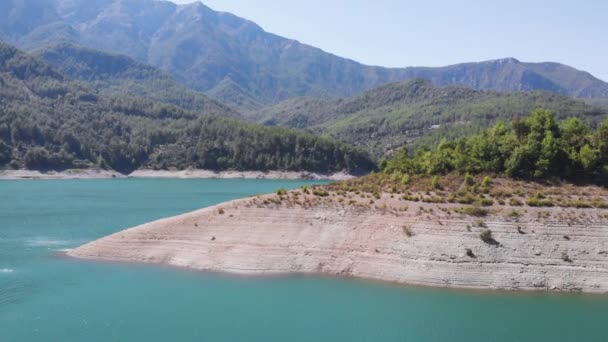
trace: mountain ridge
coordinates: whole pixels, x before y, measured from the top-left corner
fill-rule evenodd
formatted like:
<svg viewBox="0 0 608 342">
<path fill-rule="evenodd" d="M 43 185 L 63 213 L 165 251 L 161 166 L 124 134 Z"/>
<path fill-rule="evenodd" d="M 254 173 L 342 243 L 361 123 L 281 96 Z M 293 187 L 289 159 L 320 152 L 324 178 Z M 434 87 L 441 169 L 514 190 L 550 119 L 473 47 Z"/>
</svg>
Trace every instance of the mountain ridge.
<svg viewBox="0 0 608 342">
<path fill-rule="evenodd" d="M 168 72 L 177 80 L 200 92 L 208 92 L 224 102 L 246 112 L 296 96 L 346 97 L 355 95 L 383 84 L 421 77 L 432 79 L 437 85 L 460 84 L 473 88 L 503 91 L 534 90 L 545 90 L 579 98 L 608 98 L 608 84 L 588 74 L 562 64 L 548 63 L 524 63 L 512 58 L 476 63 L 467 63 L 437 68 L 420 67 L 392 68 L 365 65 L 324 51 L 315 47 L 265 31 L 256 23 L 226 12 L 217 12 L 199 2 L 187 5 L 177 5 L 164 1 L 142 0 L 9 0 L 0 5 L 0 37 L 26 50 L 38 49 L 51 43 L 70 42 L 113 53 L 124 54 Z M 225 82 L 231 82 L 237 86 L 225 87 Z"/>
<path fill-rule="evenodd" d="M 525 116 L 538 108 L 545 108 L 553 111 L 559 119 L 574 116 L 596 123 L 606 116 L 608 109 L 590 105 L 585 102 L 554 93 L 540 91 L 514 92 L 509 93 L 486 90 L 477 90 L 458 85 L 437 86 L 427 79 L 415 79 L 406 81 L 387 84 L 367 91 L 360 95 L 348 98 L 328 99 L 309 97 L 292 98 L 261 110 L 250 116 L 252 120 L 268 125 L 275 125 L 324 133 L 367 150 L 375 156 L 380 157 L 404 145 L 421 141 L 431 146 L 443 138 L 457 138 L 471 133 L 475 133 L 499 120 L 510 120 Z"/>
</svg>

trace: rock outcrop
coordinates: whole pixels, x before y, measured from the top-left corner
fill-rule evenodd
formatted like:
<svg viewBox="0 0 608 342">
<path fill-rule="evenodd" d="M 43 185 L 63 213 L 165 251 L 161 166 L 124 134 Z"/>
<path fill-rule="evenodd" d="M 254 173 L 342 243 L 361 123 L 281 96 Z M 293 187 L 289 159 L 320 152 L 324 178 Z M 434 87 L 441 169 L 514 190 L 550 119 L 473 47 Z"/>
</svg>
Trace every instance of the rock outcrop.
<svg viewBox="0 0 608 342">
<path fill-rule="evenodd" d="M 277 196 L 259 197 L 235 201 L 135 227 L 98 240 L 68 252 L 70 256 L 78 258 L 165 264 L 201 270 L 232 272 L 245 274 L 316 273 L 358 277 L 427 286 L 487 289 L 578 291 L 608 294 L 608 211 L 599 209 L 527 208 L 492 207 L 487 217 L 480 218 L 457 213 L 459 205 L 416 203 L 393 199 L 384 194 L 382 205 L 338 204 L 322 199 L 315 202 L 282 203 L 276 200 Z M 490 229 L 493 241 L 482 241 L 479 234 Z"/>
</svg>

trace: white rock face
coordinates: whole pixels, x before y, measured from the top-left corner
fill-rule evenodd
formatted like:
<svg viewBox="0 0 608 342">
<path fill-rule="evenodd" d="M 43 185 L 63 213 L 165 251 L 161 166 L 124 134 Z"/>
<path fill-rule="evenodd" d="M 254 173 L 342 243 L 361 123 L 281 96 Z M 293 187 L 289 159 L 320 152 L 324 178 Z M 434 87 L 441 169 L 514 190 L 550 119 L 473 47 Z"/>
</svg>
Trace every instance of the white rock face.
<svg viewBox="0 0 608 342">
<path fill-rule="evenodd" d="M 260 204 L 265 197 L 258 199 L 245 199 L 142 225 L 95 241 L 69 252 L 71 256 L 81 258 L 166 264 L 194 269 L 252 274 L 270 274 L 296 272 L 340 275 L 427 286 L 487 289 L 572 291 L 608 293 L 608 211 L 596 209 L 542 209 L 543 215 L 538 215 L 538 210 L 527 208 L 525 213 L 517 219 L 509 218 L 498 210 L 483 220 L 499 245 L 486 244 L 480 239 L 481 225 L 478 219 L 446 210 L 450 205 L 402 203 L 413 207 L 403 211 L 319 204 L 308 208 L 297 205 Z M 560 223 L 566 215 L 576 220 Z"/>
</svg>

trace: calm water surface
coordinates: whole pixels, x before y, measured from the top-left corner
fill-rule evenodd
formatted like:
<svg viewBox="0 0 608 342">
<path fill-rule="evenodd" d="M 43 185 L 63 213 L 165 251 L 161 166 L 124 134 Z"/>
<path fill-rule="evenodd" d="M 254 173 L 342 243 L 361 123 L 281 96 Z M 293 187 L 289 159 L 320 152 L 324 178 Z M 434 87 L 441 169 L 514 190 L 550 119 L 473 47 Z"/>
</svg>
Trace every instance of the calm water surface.
<svg viewBox="0 0 608 342">
<path fill-rule="evenodd" d="M 258 341 L 584 341 L 608 341 L 608 296 L 490 293 L 411 288 L 354 280 L 302 277 L 248 278 L 202 273 L 159 267 L 77 261 L 57 256 L 57 252 L 140 223 L 189 211 L 239 197 L 273 191 L 280 187 L 298 188 L 303 182 L 248 180 L 127 180 L 0 181 L 0 341 Z"/>
</svg>

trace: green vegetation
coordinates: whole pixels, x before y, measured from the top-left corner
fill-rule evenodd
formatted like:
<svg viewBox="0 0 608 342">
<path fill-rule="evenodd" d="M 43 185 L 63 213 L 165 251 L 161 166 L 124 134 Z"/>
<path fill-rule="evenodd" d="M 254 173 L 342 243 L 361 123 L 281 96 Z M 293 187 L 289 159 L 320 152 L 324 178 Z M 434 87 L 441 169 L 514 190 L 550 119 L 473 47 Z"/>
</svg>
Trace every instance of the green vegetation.
<svg viewBox="0 0 608 342">
<path fill-rule="evenodd" d="M 85 82 L 103 95 L 139 97 L 197 112 L 212 112 L 236 118 L 240 116 L 235 111 L 201 93 L 196 92 L 172 79 L 168 74 L 152 66 L 142 63 L 123 55 L 112 54 L 87 48 L 73 44 L 62 43 L 51 46 L 47 46 L 35 53 L 36 56 L 70 78 Z"/>
<path fill-rule="evenodd" d="M 410 81 L 386 85 L 376 88 L 356 97 L 334 100 L 311 98 L 299 98 L 291 99 L 262 111 L 254 118 L 265 124 L 320 131 L 367 150 L 375 157 L 391 156 L 393 151 L 406 144 L 414 151 L 423 147 L 434 147 L 444 139 L 452 140 L 478 133 L 501 120 L 513 120 L 527 115 L 539 107 L 546 108 L 554 113 L 559 118 L 577 117 L 594 125 L 601 121 L 608 111 L 561 95 L 542 92 L 523 92 L 507 93 L 487 91 L 479 91 L 457 86 L 441 87 L 434 86 L 429 80 L 417 79 Z"/>
<path fill-rule="evenodd" d="M 5 44 L 0 45 L 0 167 L 52 170 L 71 168 L 102 167 L 126 173 L 139 168 L 174 169 L 196 168 L 218 170 L 303 170 L 316 172 L 355 171 L 368 171 L 374 169 L 374 164 L 364 153 L 334 140 L 281 128 L 261 126 L 221 117 L 221 113 L 209 112 L 195 113 L 170 105 L 132 97 L 103 96 L 80 82 L 70 80 L 47 65 Z"/>
<path fill-rule="evenodd" d="M 455 210 L 458 212 L 467 215 L 479 217 L 484 217 L 488 215 L 489 214 L 489 210 L 479 207 L 474 206 L 472 207 L 465 207 L 457 209 Z"/>
<path fill-rule="evenodd" d="M 509 125 L 501 123 L 477 135 L 453 141 L 442 141 L 434 150 L 421 149 L 412 157 L 404 147 L 395 158 L 387 163 L 383 171 L 389 174 L 398 173 L 433 175 L 455 172 L 476 174 L 486 172 L 518 178 L 543 180 L 552 177 L 582 181 L 590 181 L 605 185 L 608 180 L 608 118 L 593 132 L 580 120 L 573 117 L 559 123 L 548 110 L 537 110 L 528 118 L 521 120 L 515 120 Z M 465 184 L 471 185 L 471 178 L 465 176 Z M 535 203 L 543 205 L 549 204 L 538 199 Z M 491 181 L 484 181 L 481 185 L 487 185 Z"/>
<path fill-rule="evenodd" d="M 493 238 L 492 231 L 489 229 L 484 229 L 480 234 L 480 238 L 484 243 L 492 245 L 498 245 L 498 242 Z"/>
</svg>

